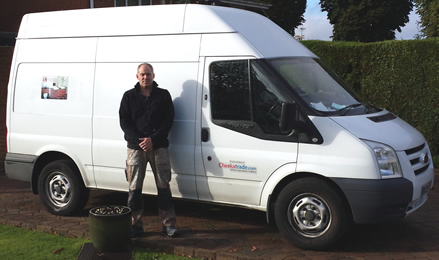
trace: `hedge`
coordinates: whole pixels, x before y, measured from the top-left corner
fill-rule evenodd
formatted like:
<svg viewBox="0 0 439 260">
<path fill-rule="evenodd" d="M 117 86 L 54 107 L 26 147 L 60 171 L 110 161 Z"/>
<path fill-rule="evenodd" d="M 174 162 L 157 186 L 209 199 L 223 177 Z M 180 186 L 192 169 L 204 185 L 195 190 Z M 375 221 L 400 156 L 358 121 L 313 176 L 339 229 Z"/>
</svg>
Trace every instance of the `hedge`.
<svg viewBox="0 0 439 260">
<path fill-rule="evenodd" d="M 416 40 L 399 40 L 374 43 L 334 42 L 322 41 L 301 41 L 301 43 L 311 50 L 336 72 L 363 100 L 371 104 L 388 110 L 402 118 L 420 131 L 428 141 L 433 156 L 439 155 L 439 137 L 438 133 L 439 125 L 439 38 Z"/>
</svg>

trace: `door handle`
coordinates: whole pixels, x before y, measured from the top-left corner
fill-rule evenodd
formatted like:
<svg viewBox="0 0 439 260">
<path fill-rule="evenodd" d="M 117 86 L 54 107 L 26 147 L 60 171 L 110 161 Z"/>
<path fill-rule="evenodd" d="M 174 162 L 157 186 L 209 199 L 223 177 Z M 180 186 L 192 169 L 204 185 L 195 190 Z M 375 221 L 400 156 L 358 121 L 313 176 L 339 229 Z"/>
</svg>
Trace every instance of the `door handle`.
<svg viewBox="0 0 439 260">
<path fill-rule="evenodd" d="M 203 142 L 207 142 L 209 139 L 209 133 L 208 128 L 202 128 L 201 135 L 201 141 Z"/>
</svg>

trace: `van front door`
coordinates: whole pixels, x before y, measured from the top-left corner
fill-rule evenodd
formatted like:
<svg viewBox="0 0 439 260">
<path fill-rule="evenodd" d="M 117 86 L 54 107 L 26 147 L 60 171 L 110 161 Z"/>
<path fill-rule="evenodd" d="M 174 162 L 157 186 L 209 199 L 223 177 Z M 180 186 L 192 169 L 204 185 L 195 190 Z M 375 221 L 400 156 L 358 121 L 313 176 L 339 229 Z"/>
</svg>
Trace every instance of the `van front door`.
<svg viewBox="0 0 439 260">
<path fill-rule="evenodd" d="M 203 162 L 205 170 L 205 176 L 197 176 L 197 189 L 201 200 L 229 203 L 239 205 L 255 206 L 260 205 L 260 198 L 263 187 L 270 175 L 280 167 L 287 164 L 295 164 L 297 157 L 297 137 L 281 131 L 279 125 L 281 105 L 285 101 L 283 95 L 276 89 L 276 85 L 260 65 L 252 64 L 252 59 L 244 58 L 220 58 L 208 57 L 205 61 L 203 84 L 202 127 L 201 133 Z"/>
</svg>

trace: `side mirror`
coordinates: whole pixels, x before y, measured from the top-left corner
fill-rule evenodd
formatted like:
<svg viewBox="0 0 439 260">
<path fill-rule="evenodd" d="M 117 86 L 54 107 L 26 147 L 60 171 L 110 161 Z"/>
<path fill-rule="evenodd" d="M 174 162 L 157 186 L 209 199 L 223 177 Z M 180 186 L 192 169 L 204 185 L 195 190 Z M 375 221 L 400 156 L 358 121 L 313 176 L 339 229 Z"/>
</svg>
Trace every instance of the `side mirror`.
<svg viewBox="0 0 439 260">
<path fill-rule="evenodd" d="M 282 103 L 281 117 L 280 120 L 280 128 L 281 132 L 286 133 L 290 133 L 293 129 L 294 124 L 296 120 L 297 107 L 296 103 Z"/>
</svg>

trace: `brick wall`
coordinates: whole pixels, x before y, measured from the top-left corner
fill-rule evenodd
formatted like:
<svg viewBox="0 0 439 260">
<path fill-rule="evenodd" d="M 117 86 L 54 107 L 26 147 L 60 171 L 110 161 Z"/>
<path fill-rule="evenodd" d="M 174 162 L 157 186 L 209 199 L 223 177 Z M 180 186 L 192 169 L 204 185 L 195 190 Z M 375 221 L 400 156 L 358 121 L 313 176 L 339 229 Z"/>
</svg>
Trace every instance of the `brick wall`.
<svg viewBox="0 0 439 260">
<path fill-rule="evenodd" d="M 95 8 L 108 7 L 114 7 L 114 0 L 94 0 L 94 6 Z"/>
<path fill-rule="evenodd" d="M 21 22 L 22 16 L 28 13 L 52 11 L 64 10 L 81 9 L 90 8 L 90 0 L 12 0 L 0 0 L 0 31 L 7 32 L 18 32 L 19 26 Z M 114 0 L 94 0 L 95 7 L 109 7 L 114 6 Z"/>
<path fill-rule="evenodd" d="M 0 171 L 4 171 L 4 160 L 6 152 L 6 115 L 7 87 L 9 79 L 10 67 L 12 59 L 13 53 L 13 47 L 0 47 L 0 123 Z"/>
</svg>

